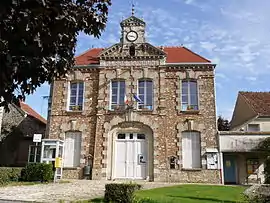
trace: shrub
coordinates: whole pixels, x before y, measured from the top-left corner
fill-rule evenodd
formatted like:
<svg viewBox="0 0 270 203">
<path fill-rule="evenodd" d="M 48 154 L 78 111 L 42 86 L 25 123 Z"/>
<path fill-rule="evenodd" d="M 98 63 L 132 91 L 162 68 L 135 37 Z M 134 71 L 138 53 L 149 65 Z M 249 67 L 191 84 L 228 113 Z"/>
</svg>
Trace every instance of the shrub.
<svg viewBox="0 0 270 203">
<path fill-rule="evenodd" d="M 134 199 L 134 193 L 135 191 L 140 189 L 141 187 L 141 185 L 135 184 L 126 184 L 122 183 L 118 184 L 117 183 L 114 183 L 110 184 L 106 184 L 105 187 L 105 194 L 104 201 L 107 202 L 115 202 L 128 203 L 132 203 Z"/>
<path fill-rule="evenodd" d="M 265 184 L 270 184 L 270 156 L 266 159 L 265 164 L 264 170 L 265 176 Z"/>
<path fill-rule="evenodd" d="M 265 185 L 261 184 L 263 185 L 253 185 L 244 191 L 244 194 L 246 198 L 247 202 L 252 203 L 269 203 L 270 201 L 270 185 L 264 184 Z"/>
<path fill-rule="evenodd" d="M 10 181 L 9 180 L 8 172 L 5 170 L 0 169 L 0 185 L 4 184 Z"/>
<path fill-rule="evenodd" d="M 47 182 L 53 179 L 53 167 L 51 164 L 39 163 L 31 163 L 27 165 L 26 166 L 22 171 L 21 173 L 22 181 L 36 181 Z"/>
<path fill-rule="evenodd" d="M 4 184 L 9 182 L 12 181 L 18 181 L 20 178 L 21 170 L 23 169 L 19 168 L 13 168 L 5 167 L 1 167 L 0 170 L 0 184 Z"/>
</svg>

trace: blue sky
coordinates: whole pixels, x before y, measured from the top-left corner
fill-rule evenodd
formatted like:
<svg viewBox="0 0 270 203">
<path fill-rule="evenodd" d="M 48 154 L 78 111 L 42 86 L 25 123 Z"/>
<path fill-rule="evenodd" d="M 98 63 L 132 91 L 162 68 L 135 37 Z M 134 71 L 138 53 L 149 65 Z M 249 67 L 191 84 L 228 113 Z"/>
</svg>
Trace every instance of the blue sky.
<svg viewBox="0 0 270 203">
<path fill-rule="evenodd" d="M 168 0 L 164 1 L 150 0 L 134 0 L 135 8 L 135 16 L 142 18 L 146 23 L 146 40 L 154 45 L 175 46 L 183 45 L 216 63 L 216 94 L 217 114 L 222 115 L 229 119 L 231 118 L 238 91 L 270 91 L 270 25 L 269 21 L 270 17 L 270 0 Z M 101 38 L 97 39 L 83 34 L 79 34 L 76 51 L 76 55 L 81 53 L 92 47 L 106 47 L 120 41 L 120 21 L 124 18 L 130 17 L 131 11 L 131 1 L 121 0 L 112 0 L 112 5 L 109 10 L 109 17 L 106 29 L 102 34 Z M 47 100 L 41 98 L 49 94 L 49 84 L 44 84 L 32 95 L 28 96 L 25 101 L 46 118 L 47 116 Z"/>
</svg>

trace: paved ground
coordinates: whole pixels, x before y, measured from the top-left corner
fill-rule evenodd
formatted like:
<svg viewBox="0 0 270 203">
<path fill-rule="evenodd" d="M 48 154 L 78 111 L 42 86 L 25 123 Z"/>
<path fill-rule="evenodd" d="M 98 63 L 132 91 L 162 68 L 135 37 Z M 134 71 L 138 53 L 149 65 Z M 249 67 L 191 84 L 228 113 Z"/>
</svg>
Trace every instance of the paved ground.
<svg viewBox="0 0 270 203">
<path fill-rule="evenodd" d="M 25 186 L 20 186 L 0 187 L 0 203 L 9 202 L 13 200 L 17 200 L 16 203 L 27 201 L 32 202 L 59 202 L 59 200 L 63 200 L 66 202 L 77 200 L 90 199 L 102 196 L 104 195 L 104 189 L 106 183 L 112 183 L 112 181 L 107 181 L 85 180 L 73 180 L 69 183 L 41 184 Z M 138 183 L 142 184 L 144 189 L 147 189 L 174 185 L 174 183 L 167 183 L 151 182 L 139 181 Z"/>
</svg>

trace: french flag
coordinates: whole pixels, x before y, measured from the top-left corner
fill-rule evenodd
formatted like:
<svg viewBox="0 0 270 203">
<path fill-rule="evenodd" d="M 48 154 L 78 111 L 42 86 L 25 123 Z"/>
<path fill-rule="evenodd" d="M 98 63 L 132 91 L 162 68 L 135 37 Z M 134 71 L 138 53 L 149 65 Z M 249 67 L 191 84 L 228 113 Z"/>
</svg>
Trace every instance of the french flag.
<svg viewBox="0 0 270 203">
<path fill-rule="evenodd" d="M 137 103 L 138 102 L 143 103 L 143 102 L 137 95 L 133 94 L 133 97 Z"/>
<path fill-rule="evenodd" d="M 125 94 L 124 99 L 125 104 L 128 104 L 129 102 L 126 95 Z"/>
</svg>

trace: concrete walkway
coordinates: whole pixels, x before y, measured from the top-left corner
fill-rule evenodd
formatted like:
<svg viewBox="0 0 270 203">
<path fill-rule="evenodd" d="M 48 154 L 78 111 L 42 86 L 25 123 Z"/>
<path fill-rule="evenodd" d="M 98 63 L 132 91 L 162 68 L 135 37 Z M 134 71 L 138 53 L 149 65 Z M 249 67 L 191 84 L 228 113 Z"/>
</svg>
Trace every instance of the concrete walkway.
<svg viewBox="0 0 270 203">
<path fill-rule="evenodd" d="M 59 202 L 60 200 L 64 200 L 64 202 L 69 202 L 77 200 L 87 200 L 92 199 L 97 197 L 101 197 L 104 195 L 105 183 L 121 182 L 125 181 L 108 181 L 86 180 L 70 180 L 70 183 L 59 183 L 41 184 L 25 186 L 16 186 L 0 187 L 0 201 L 4 202 L 9 200 L 15 200 L 25 202 L 23 201 L 36 202 Z M 140 181 L 135 181 L 142 185 L 143 185 L 143 189 L 146 189 L 176 185 L 180 183 L 176 183 L 152 182 Z"/>
</svg>

